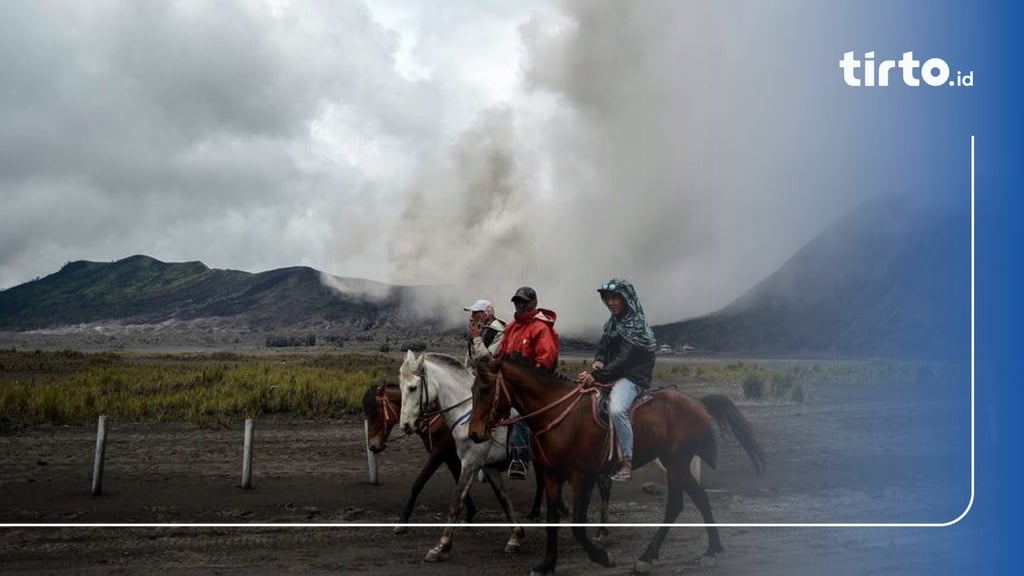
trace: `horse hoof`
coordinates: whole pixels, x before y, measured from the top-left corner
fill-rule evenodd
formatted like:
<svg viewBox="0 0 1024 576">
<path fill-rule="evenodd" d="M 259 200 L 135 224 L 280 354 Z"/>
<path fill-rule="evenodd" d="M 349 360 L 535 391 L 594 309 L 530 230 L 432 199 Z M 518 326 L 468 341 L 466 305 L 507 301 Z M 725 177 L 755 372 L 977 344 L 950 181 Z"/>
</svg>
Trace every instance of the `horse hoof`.
<svg viewBox="0 0 1024 576">
<path fill-rule="evenodd" d="M 397 535 L 405 534 L 408 530 L 407 527 L 401 526 L 395 526 L 393 529 L 393 533 Z"/>
<path fill-rule="evenodd" d="M 555 573 L 553 568 L 547 569 L 549 568 L 533 568 L 530 573 L 530 576 L 551 576 Z"/>
<path fill-rule="evenodd" d="M 437 548 L 432 548 L 426 555 L 424 559 L 425 562 L 434 563 L 439 562 L 443 560 L 443 554 L 441 550 Z"/>
<path fill-rule="evenodd" d="M 612 567 L 616 565 L 611 559 L 606 549 L 596 546 L 589 550 L 588 551 L 588 557 L 590 561 L 605 567 Z"/>
<path fill-rule="evenodd" d="M 513 557 L 518 556 L 520 550 L 520 546 L 512 544 L 507 544 L 504 549 L 504 554 L 505 552 L 506 557 Z"/>
<path fill-rule="evenodd" d="M 645 574 L 649 574 L 653 566 L 651 562 L 646 561 L 642 560 L 637 560 L 633 568 L 633 574 L 641 575 Z"/>
</svg>

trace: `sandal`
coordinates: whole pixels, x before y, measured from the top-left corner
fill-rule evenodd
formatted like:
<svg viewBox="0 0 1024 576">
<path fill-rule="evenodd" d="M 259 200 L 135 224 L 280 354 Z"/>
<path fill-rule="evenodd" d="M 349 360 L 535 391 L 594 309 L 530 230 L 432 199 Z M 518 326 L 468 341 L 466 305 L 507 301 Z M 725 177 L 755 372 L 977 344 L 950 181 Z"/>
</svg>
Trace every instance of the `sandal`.
<svg viewBox="0 0 1024 576">
<path fill-rule="evenodd" d="M 626 463 L 620 468 L 621 469 L 609 478 L 613 481 L 622 482 L 631 480 L 632 475 L 631 472 L 632 472 L 630 464 Z"/>
</svg>

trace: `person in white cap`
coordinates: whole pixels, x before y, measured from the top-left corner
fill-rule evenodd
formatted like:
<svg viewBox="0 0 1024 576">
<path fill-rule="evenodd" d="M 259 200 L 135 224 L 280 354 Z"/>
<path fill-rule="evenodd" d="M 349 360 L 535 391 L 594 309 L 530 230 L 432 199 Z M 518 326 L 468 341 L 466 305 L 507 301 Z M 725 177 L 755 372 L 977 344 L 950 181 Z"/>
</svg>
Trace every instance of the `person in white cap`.
<svg viewBox="0 0 1024 576">
<path fill-rule="evenodd" d="M 497 354 L 501 346 L 505 331 L 506 323 L 495 316 L 493 306 L 490 301 L 481 299 L 463 309 L 471 314 L 467 327 L 468 345 L 464 364 L 471 368 L 473 363 L 482 358 L 490 358 Z"/>
</svg>

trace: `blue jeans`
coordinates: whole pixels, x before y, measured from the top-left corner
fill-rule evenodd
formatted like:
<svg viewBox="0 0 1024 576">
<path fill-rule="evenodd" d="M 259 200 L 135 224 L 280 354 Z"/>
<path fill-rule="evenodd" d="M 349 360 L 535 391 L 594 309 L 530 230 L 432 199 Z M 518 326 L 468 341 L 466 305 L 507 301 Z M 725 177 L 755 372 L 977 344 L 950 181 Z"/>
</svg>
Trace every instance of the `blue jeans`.
<svg viewBox="0 0 1024 576">
<path fill-rule="evenodd" d="M 624 459 L 631 462 L 633 454 L 633 433 L 629 419 L 629 409 L 640 391 L 639 387 L 628 379 L 622 378 L 614 383 L 609 396 L 609 410 L 611 419 L 614 426 L 615 432 L 619 439 L 620 445 Z"/>
<path fill-rule="evenodd" d="M 529 445 L 530 439 L 530 430 L 528 426 L 525 422 L 520 421 L 511 426 L 507 439 L 509 456 L 513 459 L 517 459 L 526 462 L 530 462 L 530 449 Z M 519 416 L 519 412 L 513 407 L 510 411 L 510 417 L 514 417 Z"/>
<path fill-rule="evenodd" d="M 523 422 L 518 423 L 514 424 L 513 423 L 509 440 L 511 455 L 513 459 L 518 459 L 526 462 L 530 462 L 530 450 L 529 446 L 530 436 L 530 430 L 527 424 Z"/>
</svg>

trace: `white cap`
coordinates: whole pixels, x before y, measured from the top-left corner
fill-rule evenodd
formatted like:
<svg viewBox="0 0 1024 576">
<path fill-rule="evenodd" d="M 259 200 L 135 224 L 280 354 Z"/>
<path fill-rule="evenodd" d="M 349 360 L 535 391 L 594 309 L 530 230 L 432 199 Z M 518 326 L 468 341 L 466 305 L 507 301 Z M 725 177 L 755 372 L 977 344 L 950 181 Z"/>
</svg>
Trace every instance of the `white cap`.
<svg viewBox="0 0 1024 576">
<path fill-rule="evenodd" d="M 471 305 L 467 307 L 464 307 L 464 311 L 471 312 L 485 312 L 493 306 L 490 301 L 481 299 L 476 301 Z"/>
</svg>

